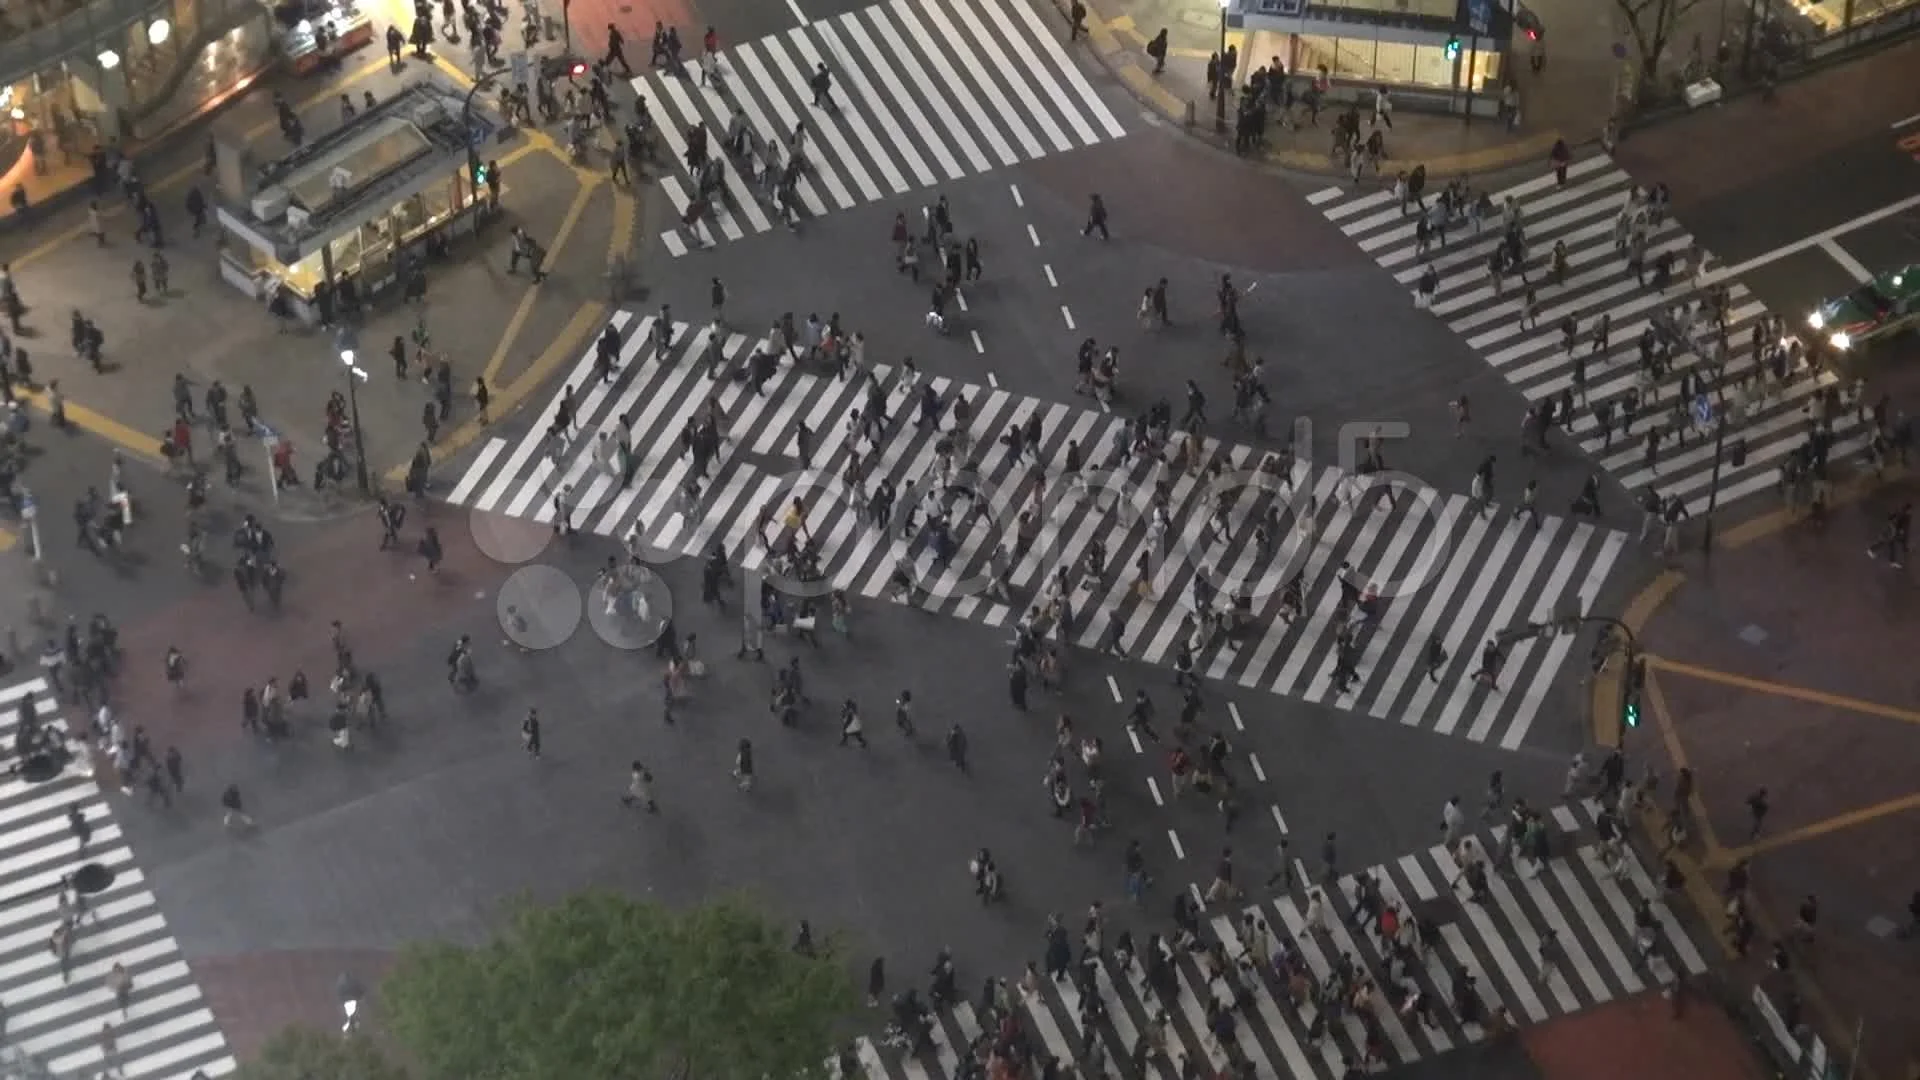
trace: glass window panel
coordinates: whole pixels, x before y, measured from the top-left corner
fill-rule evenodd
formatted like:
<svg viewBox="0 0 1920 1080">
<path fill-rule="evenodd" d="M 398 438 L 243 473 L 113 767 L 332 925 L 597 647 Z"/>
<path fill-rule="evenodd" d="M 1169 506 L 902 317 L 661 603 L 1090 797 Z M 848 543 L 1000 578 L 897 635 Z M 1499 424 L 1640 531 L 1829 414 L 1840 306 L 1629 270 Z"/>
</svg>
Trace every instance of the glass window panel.
<svg viewBox="0 0 1920 1080">
<path fill-rule="evenodd" d="M 1297 38 L 1294 53 L 1293 70 L 1311 75 L 1321 67 L 1332 68 L 1335 56 L 1335 38 L 1311 35 L 1302 35 Z"/>
<path fill-rule="evenodd" d="M 1332 73 L 1335 77 L 1366 79 L 1372 79 L 1375 65 L 1376 42 L 1368 39 L 1339 38 L 1333 39 L 1336 49 Z"/>
<path fill-rule="evenodd" d="M 1452 88 L 1455 65 L 1445 57 L 1444 47 L 1422 45 L 1415 49 L 1411 81 L 1422 85 L 1443 88 Z"/>
<path fill-rule="evenodd" d="M 1498 92 L 1501 85 L 1502 71 L 1502 58 L 1499 52 L 1485 50 L 1478 52 L 1474 68 L 1475 92 Z"/>
<path fill-rule="evenodd" d="M 1380 42 L 1377 49 L 1374 80 L 1381 83 L 1397 84 L 1415 82 L 1415 57 L 1417 47 L 1411 44 L 1392 42 Z"/>
<path fill-rule="evenodd" d="M 449 213 L 452 200 L 452 184 L 430 187 L 418 196 L 425 220 L 431 223 L 438 223 Z"/>
</svg>

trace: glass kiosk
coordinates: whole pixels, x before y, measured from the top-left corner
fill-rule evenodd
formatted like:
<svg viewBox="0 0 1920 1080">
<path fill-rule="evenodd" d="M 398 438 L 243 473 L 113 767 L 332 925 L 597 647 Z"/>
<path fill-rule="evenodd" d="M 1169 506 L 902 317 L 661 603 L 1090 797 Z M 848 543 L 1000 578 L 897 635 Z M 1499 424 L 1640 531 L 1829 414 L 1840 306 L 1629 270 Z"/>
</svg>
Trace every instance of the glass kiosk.
<svg viewBox="0 0 1920 1080">
<path fill-rule="evenodd" d="M 414 86 L 281 161 L 249 169 L 244 148 L 216 135 L 216 172 L 222 194 L 215 211 L 222 234 L 221 272 L 225 281 L 265 302 L 279 298 L 288 313 L 310 324 L 321 321 L 320 302 L 328 293 L 350 307 L 406 285 L 428 261 L 479 230 L 497 212 L 484 185 L 476 192 L 468 171 L 468 140 L 483 141 L 497 126 L 477 109 L 462 120 L 463 95 L 431 81 Z"/>
</svg>

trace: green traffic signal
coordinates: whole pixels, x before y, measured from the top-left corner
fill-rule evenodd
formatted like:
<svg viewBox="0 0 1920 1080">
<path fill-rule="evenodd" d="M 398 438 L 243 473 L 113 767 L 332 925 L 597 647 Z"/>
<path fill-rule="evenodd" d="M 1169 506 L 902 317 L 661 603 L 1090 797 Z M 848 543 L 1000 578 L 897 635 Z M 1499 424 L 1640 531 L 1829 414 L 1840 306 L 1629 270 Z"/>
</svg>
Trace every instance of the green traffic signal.
<svg viewBox="0 0 1920 1080">
<path fill-rule="evenodd" d="M 1444 56 L 1450 62 L 1456 61 L 1460 58 L 1462 50 L 1462 43 L 1458 37 L 1450 37 L 1444 45 Z"/>
<path fill-rule="evenodd" d="M 1638 728 L 1641 716 L 1639 703 L 1634 700 L 1629 700 L 1624 704 L 1623 715 L 1624 724 L 1628 728 Z"/>
</svg>

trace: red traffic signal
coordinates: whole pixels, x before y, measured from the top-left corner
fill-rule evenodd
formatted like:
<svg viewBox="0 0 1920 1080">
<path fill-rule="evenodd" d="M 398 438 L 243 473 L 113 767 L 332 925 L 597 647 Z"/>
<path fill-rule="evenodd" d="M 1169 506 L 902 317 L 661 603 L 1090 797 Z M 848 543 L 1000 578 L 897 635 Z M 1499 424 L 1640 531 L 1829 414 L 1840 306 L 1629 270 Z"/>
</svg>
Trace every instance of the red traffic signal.
<svg viewBox="0 0 1920 1080">
<path fill-rule="evenodd" d="M 587 74 L 589 66 L 586 62 L 579 60 L 575 60 L 568 67 L 567 74 L 570 79 L 577 79 Z"/>
<path fill-rule="evenodd" d="M 1529 26 L 1526 30 L 1526 35 L 1530 41 L 1538 41 L 1540 36 L 1538 29 Z"/>
</svg>

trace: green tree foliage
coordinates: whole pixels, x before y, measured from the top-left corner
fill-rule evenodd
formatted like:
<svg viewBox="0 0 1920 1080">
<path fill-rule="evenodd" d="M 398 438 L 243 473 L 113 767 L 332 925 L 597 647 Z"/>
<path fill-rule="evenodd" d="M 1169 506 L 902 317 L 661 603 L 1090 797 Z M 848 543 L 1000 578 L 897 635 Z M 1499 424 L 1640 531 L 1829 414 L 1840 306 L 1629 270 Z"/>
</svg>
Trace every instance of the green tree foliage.
<svg viewBox="0 0 1920 1080">
<path fill-rule="evenodd" d="M 407 948 L 382 984 L 377 1001 L 379 1020 L 430 1080 L 757 1080 L 816 1075 L 831 1054 L 837 1026 L 858 1007 L 859 998 L 847 970 L 829 948 L 808 956 L 793 952 L 786 930 L 749 904 L 732 898 L 683 912 L 606 891 L 580 893 L 552 906 L 522 905 L 494 941 L 472 949 L 436 942 Z"/>
<path fill-rule="evenodd" d="M 289 1027 L 269 1039 L 256 1059 L 242 1064 L 234 1080 L 409 1080 L 407 1071 L 390 1060 L 377 1044 L 362 1035 L 345 1036 L 337 1031 L 325 1031 L 302 1027 Z"/>
</svg>

